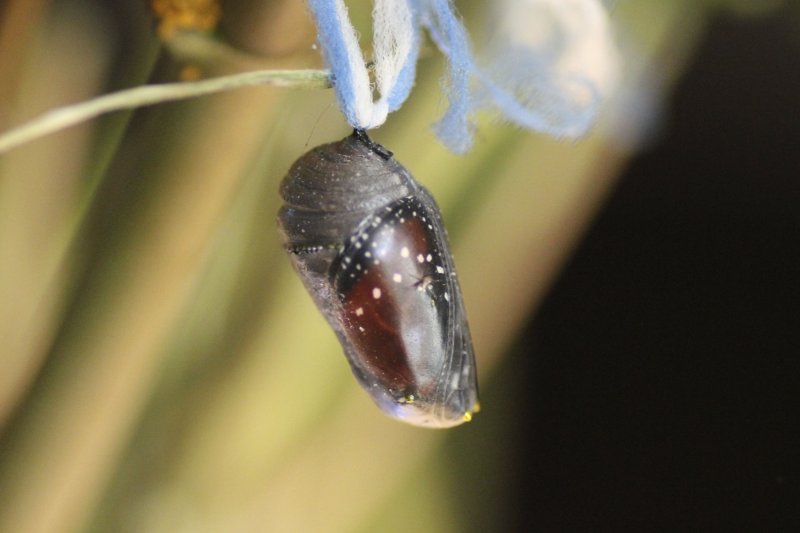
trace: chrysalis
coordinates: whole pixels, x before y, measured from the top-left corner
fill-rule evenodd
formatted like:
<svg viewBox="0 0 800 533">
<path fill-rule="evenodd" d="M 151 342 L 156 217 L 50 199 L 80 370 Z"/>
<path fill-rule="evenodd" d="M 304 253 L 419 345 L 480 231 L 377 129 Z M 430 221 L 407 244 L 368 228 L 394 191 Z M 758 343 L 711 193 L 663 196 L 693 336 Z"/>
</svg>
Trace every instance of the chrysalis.
<svg viewBox="0 0 800 533">
<path fill-rule="evenodd" d="M 478 408 L 476 372 L 473 350 L 459 286 L 438 207 L 432 197 L 386 149 L 370 140 L 363 131 L 358 131 L 339 142 L 319 146 L 298 159 L 282 182 L 280 191 L 285 203 L 279 213 L 279 224 L 286 248 L 303 283 L 337 335 L 356 378 L 384 412 L 403 421 L 426 427 L 450 427 L 470 420 Z"/>
</svg>

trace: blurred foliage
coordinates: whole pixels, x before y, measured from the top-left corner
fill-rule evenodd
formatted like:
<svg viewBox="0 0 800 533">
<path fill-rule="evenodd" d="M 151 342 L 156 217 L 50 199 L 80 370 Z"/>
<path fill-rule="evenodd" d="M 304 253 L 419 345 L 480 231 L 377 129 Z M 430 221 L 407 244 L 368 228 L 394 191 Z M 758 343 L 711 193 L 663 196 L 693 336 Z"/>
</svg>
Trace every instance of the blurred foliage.
<svg viewBox="0 0 800 533">
<path fill-rule="evenodd" d="M 121 531 L 464 531 L 466 511 L 454 495 L 470 491 L 469 505 L 499 501 L 503 487 L 493 483 L 452 491 L 452 469 L 469 469 L 474 480 L 499 466 L 493 436 L 518 420 L 519 410 L 493 392 L 491 370 L 533 308 L 650 122 L 630 110 L 645 101 L 651 116 L 688 59 L 708 13 L 698 2 L 615 1 L 612 11 L 627 65 L 621 91 L 591 135 L 577 143 L 561 143 L 491 123 L 482 125 L 478 146 L 466 157 L 451 156 L 434 140 L 428 128 L 443 108 L 438 87 L 443 65 L 434 54 L 425 54 L 416 88 L 408 104 L 375 134 L 437 197 L 449 225 L 478 355 L 482 382 L 489 391 L 482 414 L 446 441 L 444 433 L 407 427 L 383 416 L 353 381 L 339 347 L 283 257 L 275 227 L 278 183 L 293 160 L 313 146 L 348 134 L 330 91 L 251 89 L 113 115 L 37 140 L 0 158 L 0 532 Z M 164 2 L 152 1 L 157 19 L 143 2 L 80 0 L 9 0 L 0 9 L 0 129 L 6 130 L 54 107 L 128 86 L 226 74 L 248 68 L 318 68 L 311 25 L 302 3 L 294 0 L 228 0 L 217 27 L 217 2 L 184 2 L 204 12 L 175 12 Z M 369 20 L 367 2 L 351 2 L 356 21 Z M 472 452 L 470 458 L 454 464 L 459 442 Z M 464 1 L 467 16 L 480 21 L 480 9 Z M 741 11 L 757 2 L 729 1 Z"/>
</svg>

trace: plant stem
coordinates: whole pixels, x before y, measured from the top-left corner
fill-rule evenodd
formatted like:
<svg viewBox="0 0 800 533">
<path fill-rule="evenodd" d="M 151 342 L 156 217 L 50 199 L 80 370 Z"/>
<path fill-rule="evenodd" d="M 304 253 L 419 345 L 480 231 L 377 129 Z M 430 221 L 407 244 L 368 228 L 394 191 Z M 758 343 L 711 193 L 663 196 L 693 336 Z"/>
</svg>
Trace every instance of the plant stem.
<svg viewBox="0 0 800 533">
<path fill-rule="evenodd" d="M 171 101 L 186 99 L 249 86 L 267 85 L 280 87 L 331 88 L 329 72 L 325 70 L 310 70 L 267 70 L 248 72 L 199 81 L 151 85 L 128 89 L 98 97 L 91 100 L 54 109 L 25 124 L 0 135 L 0 154 L 36 139 L 96 117 L 105 113 L 127 109 L 131 109 Z"/>
</svg>

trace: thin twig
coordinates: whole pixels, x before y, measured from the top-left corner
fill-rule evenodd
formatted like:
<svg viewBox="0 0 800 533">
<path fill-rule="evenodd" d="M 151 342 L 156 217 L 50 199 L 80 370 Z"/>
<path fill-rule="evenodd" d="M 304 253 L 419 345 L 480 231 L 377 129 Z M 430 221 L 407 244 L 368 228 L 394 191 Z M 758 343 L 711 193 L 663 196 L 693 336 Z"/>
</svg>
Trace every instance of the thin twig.
<svg viewBox="0 0 800 533">
<path fill-rule="evenodd" d="M 0 154 L 36 139 L 96 117 L 104 113 L 146 106 L 164 102 L 186 99 L 248 86 L 266 85 L 284 87 L 331 88 L 330 73 L 326 70 L 262 70 L 197 81 L 143 86 L 108 94 L 83 102 L 54 109 L 22 125 L 0 135 Z"/>
</svg>

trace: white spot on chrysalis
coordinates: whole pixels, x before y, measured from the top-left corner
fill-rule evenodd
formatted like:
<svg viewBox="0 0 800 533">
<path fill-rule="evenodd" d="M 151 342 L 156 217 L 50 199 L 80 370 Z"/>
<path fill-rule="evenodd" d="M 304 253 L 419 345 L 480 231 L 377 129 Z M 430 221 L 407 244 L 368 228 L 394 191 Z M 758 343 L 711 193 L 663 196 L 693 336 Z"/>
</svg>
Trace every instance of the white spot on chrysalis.
<svg viewBox="0 0 800 533">
<path fill-rule="evenodd" d="M 372 291 L 372 295 L 375 300 L 380 299 L 381 296 L 381 292 L 380 288 L 375 287 Z"/>
</svg>

